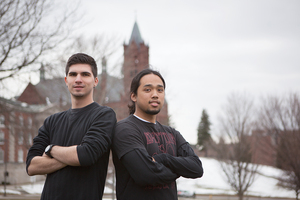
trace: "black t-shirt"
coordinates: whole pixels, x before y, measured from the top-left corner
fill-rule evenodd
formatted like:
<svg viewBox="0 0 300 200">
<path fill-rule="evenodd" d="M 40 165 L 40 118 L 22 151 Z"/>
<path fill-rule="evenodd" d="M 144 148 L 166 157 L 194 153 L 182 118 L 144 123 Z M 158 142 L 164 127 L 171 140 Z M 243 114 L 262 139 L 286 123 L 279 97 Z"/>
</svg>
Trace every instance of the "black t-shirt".
<svg viewBox="0 0 300 200">
<path fill-rule="evenodd" d="M 42 194 L 41 199 L 57 200 L 74 199 L 79 199 L 83 200 L 87 199 L 96 200 L 102 199 L 107 171 L 109 152 L 111 141 L 112 133 L 114 129 L 116 121 L 115 113 L 111 108 L 102 106 L 96 103 L 93 103 L 83 108 L 77 109 L 72 109 L 52 115 L 45 120 L 43 126 L 39 129 L 39 133 L 34 139 L 33 145 L 29 150 L 26 163 L 28 167 L 33 157 L 42 155 L 47 145 L 52 144 L 63 146 L 67 146 L 78 145 L 77 150 L 79 161 L 81 166 L 68 166 L 48 175 L 47 176 Z"/>
<path fill-rule="evenodd" d="M 132 200 L 137 199 L 150 200 L 156 199 L 173 200 L 177 199 L 176 179 L 180 176 L 184 175 L 193 178 L 202 176 L 202 163 L 179 132 L 170 127 L 162 125 L 157 122 L 156 124 L 145 122 L 131 115 L 117 124 L 113 140 L 113 158 L 116 171 L 117 187 L 117 196 L 118 200 Z M 197 170 L 197 174 L 188 169 Z M 181 171 L 186 171 L 185 174 L 181 174 Z M 183 159 L 178 157 L 184 157 Z"/>
</svg>

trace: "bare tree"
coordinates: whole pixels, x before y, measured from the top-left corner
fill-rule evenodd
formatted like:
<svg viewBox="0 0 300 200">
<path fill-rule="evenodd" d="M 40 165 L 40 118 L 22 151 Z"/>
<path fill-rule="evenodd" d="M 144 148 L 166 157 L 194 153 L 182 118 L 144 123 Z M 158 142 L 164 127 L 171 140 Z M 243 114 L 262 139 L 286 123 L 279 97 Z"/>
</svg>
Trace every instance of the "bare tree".
<svg viewBox="0 0 300 200">
<path fill-rule="evenodd" d="M 106 64 L 110 60 L 109 65 L 106 70 L 111 73 L 115 73 L 116 70 L 120 70 L 119 66 L 121 66 L 122 54 L 118 55 L 120 49 L 121 43 L 119 37 L 112 35 L 108 37 L 104 34 L 97 34 L 93 36 L 87 37 L 81 35 L 74 38 L 68 41 L 64 46 L 63 51 L 59 51 L 54 57 L 54 59 L 49 62 L 44 62 L 45 69 L 47 73 L 47 77 L 51 78 L 54 77 L 61 77 L 65 76 L 64 69 L 68 58 L 73 54 L 81 52 L 81 53 L 85 53 L 90 55 L 94 58 L 98 65 L 98 73 L 102 70 L 101 66 L 105 59 Z"/>
<path fill-rule="evenodd" d="M 69 21 L 77 21 L 78 18 L 74 16 L 76 8 L 69 7 L 64 10 L 63 14 L 58 13 L 58 5 L 54 3 L 56 1 L 46 0 L 2 0 L 0 3 L 0 83 L 3 88 L 3 81 L 7 79 L 15 77 L 23 73 L 29 72 L 36 69 L 36 64 L 40 63 L 42 57 L 52 50 L 60 45 L 69 35 L 69 31 L 73 23 Z"/>
<path fill-rule="evenodd" d="M 281 98 L 276 96 L 270 96 L 263 99 L 263 103 L 260 112 L 260 123 L 261 129 L 273 138 L 274 143 L 275 144 L 271 147 L 275 149 L 277 161 L 277 167 L 286 170 L 285 174 L 278 179 L 280 180 L 279 185 L 281 186 L 295 191 L 297 200 L 300 190 L 300 144 L 300 98 L 299 94 L 295 93 L 290 93 L 290 94 Z"/>
<path fill-rule="evenodd" d="M 253 183 L 255 179 L 255 175 L 257 171 L 258 165 L 251 163 L 252 150 L 249 138 L 252 129 L 254 125 L 255 113 L 254 114 L 253 102 L 252 98 L 242 94 L 234 93 L 228 97 L 227 102 L 223 110 L 223 115 L 219 118 L 222 125 L 220 141 L 218 147 L 218 156 L 222 169 L 226 176 L 226 180 L 231 187 L 235 190 L 240 200 L 242 200 L 244 195 Z"/>
</svg>

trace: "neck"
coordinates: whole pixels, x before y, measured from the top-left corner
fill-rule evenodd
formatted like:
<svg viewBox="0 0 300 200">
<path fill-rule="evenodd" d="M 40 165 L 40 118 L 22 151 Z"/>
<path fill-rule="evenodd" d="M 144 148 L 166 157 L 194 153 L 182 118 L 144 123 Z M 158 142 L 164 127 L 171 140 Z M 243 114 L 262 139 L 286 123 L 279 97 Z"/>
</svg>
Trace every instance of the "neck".
<svg viewBox="0 0 300 200">
<path fill-rule="evenodd" d="M 156 115 L 151 115 L 144 113 L 142 114 L 138 112 L 135 112 L 134 115 L 144 120 L 152 123 L 156 123 Z"/>
<path fill-rule="evenodd" d="M 80 97 L 73 97 L 72 100 L 72 109 L 82 108 L 94 102 L 93 99 L 80 99 Z"/>
</svg>

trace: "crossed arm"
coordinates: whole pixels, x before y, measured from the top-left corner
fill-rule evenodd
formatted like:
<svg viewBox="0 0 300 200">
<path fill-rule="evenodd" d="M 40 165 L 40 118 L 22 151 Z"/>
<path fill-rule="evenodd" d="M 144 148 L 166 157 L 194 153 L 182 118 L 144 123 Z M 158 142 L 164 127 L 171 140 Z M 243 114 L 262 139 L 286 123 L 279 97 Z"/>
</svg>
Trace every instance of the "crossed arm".
<svg viewBox="0 0 300 200">
<path fill-rule="evenodd" d="M 52 147 L 51 152 L 52 158 L 44 154 L 44 150 L 46 146 L 50 144 L 49 133 L 49 129 L 46 128 L 45 125 L 40 128 L 38 136 L 34 139 L 34 143 L 28 152 L 26 164 L 27 164 L 27 173 L 32 176 L 33 175 L 37 175 L 48 174 L 54 172 L 63 168 L 67 166 L 89 166 L 94 164 L 102 155 L 108 151 L 111 143 L 110 135 L 111 135 L 115 125 L 116 121 L 115 114 L 112 109 L 107 109 L 99 114 L 89 129 L 88 129 L 79 145 L 67 146 L 60 146 L 56 145 Z"/>
<path fill-rule="evenodd" d="M 51 156 L 52 154 L 53 158 L 51 158 L 44 153 L 42 156 L 37 156 L 33 157 L 27 170 L 29 175 L 31 176 L 36 175 L 40 175 L 52 173 L 65 167 L 68 165 L 73 166 L 80 166 L 80 165 L 77 152 L 77 145 L 76 145 L 68 147 L 54 146 L 53 147 L 51 151 Z"/>
<path fill-rule="evenodd" d="M 193 150 L 188 143 L 184 143 L 178 150 L 178 156 L 174 156 L 165 153 L 156 155 L 152 157 L 149 155 L 145 149 L 136 149 L 124 155 L 121 159 L 122 163 L 126 168 L 130 175 L 134 180 L 138 184 L 143 186 L 148 185 L 157 185 L 174 182 L 178 177 L 182 176 L 188 178 L 198 178 L 203 175 L 203 171 L 202 164 L 199 158 L 195 154 Z"/>
<path fill-rule="evenodd" d="M 160 185 L 170 183 L 176 180 L 179 176 L 170 169 L 165 166 L 162 164 L 155 162 L 145 149 L 135 149 L 125 154 L 121 159 L 121 161 L 129 173 L 132 178 L 137 184 L 142 186 L 151 185 L 155 186 L 156 185 Z"/>
</svg>

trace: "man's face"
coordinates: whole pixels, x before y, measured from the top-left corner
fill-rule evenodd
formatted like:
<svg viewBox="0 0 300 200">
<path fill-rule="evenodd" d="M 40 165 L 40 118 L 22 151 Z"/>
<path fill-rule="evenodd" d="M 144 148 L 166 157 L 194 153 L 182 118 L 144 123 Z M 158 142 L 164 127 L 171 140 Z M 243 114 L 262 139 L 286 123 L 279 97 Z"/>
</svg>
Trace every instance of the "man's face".
<svg viewBox="0 0 300 200">
<path fill-rule="evenodd" d="M 146 115 L 144 114 L 151 115 L 155 115 L 159 113 L 164 103 L 165 92 L 163 83 L 159 76 L 153 74 L 149 74 L 144 76 L 140 79 L 140 85 L 137 91 L 137 95 L 133 94 L 131 95 L 131 99 L 135 102 L 136 108 L 135 114 L 139 116 Z"/>
<path fill-rule="evenodd" d="M 92 69 L 91 71 L 91 66 L 87 64 L 76 64 L 70 66 L 69 71 L 65 79 L 66 84 L 72 96 L 76 98 L 79 98 L 88 96 L 93 95 L 93 88 L 97 85 L 98 81 L 98 78 L 93 76 Z"/>
</svg>

